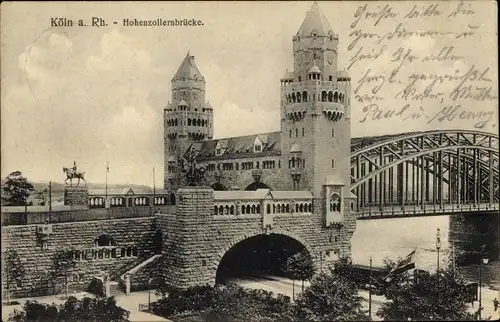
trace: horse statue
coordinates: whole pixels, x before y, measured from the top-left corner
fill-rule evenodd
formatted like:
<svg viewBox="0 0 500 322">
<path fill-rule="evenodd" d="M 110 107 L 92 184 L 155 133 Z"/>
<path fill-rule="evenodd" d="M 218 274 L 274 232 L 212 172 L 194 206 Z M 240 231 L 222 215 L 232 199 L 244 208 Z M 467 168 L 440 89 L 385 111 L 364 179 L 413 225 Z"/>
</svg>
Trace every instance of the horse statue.
<svg viewBox="0 0 500 322">
<path fill-rule="evenodd" d="M 66 175 L 67 177 L 65 181 L 65 184 L 67 184 L 67 181 L 70 180 L 70 186 L 72 186 L 72 181 L 73 179 L 77 179 L 78 181 L 76 186 L 79 186 L 80 182 L 80 180 L 83 180 L 86 187 L 86 181 L 84 178 L 84 176 L 85 172 L 81 172 L 77 171 L 76 162 L 74 162 L 74 164 L 72 168 L 69 168 L 63 167 L 63 171 Z"/>
</svg>

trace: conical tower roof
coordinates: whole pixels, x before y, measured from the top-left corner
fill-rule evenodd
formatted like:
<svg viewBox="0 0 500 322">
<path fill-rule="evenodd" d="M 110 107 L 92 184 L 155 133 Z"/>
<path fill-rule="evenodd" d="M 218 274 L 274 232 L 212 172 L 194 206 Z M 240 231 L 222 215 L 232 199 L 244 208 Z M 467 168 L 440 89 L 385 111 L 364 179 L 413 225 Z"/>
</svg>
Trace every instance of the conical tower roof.
<svg viewBox="0 0 500 322">
<path fill-rule="evenodd" d="M 187 79 L 204 79 L 201 73 L 196 65 L 194 56 L 190 56 L 189 50 L 183 61 L 179 67 L 172 80 L 182 79 L 183 77 Z"/>
<path fill-rule="evenodd" d="M 328 21 L 324 15 L 321 11 L 317 2 L 315 1 L 310 9 L 306 14 L 306 16 L 302 24 L 297 33 L 298 36 L 310 36 L 314 30 L 318 36 L 328 36 L 333 33 L 332 29 Z"/>
</svg>

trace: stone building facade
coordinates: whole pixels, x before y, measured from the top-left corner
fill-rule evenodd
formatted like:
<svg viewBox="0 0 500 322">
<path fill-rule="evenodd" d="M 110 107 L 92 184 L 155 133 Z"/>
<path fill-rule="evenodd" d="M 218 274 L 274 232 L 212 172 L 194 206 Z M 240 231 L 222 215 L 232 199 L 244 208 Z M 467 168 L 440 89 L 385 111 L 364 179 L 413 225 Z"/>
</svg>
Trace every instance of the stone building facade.
<svg viewBox="0 0 500 322">
<path fill-rule="evenodd" d="M 242 242 L 257 236 L 283 237 L 296 241 L 310 254 L 316 266 L 320 267 L 351 253 L 350 241 L 355 229 L 356 218 L 352 210 L 354 196 L 350 191 L 350 80 L 347 73 L 337 69 L 337 38 L 315 2 L 293 39 L 294 71 L 286 73 L 281 80 L 281 131 L 213 140 L 213 109 L 205 99 L 205 80 L 198 69 L 192 56 L 188 53 L 172 80 L 172 101 L 164 111 L 165 131 L 165 195 L 176 210 L 168 213 L 151 213 L 150 217 L 118 219 L 107 218 L 91 221 L 30 225 L 14 225 L 2 227 L 2 244 L 18 252 L 27 271 L 23 284 L 14 288 L 17 295 L 33 295 L 46 287 L 43 277 L 52 269 L 54 256 L 58 250 L 70 248 L 77 264 L 70 272 L 79 283 L 88 283 L 93 276 L 102 272 L 119 281 L 131 272 L 135 274 L 129 280 L 144 281 L 153 273 L 170 285 L 183 288 L 198 284 L 214 284 L 224 256 Z M 206 166 L 208 185 L 199 187 L 184 187 L 179 161 L 184 158 Z M 114 207 L 119 212 L 129 208 Z"/>
<path fill-rule="evenodd" d="M 182 184 L 182 174 L 179 168 L 179 160 L 184 156 L 193 157 L 208 170 L 206 177 L 209 184 L 216 190 L 254 190 L 258 188 L 269 188 L 273 190 L 307 190 L 313 192 L 315 198 L 321 198 L 323 185 L 328 175 L 332 175 L 346 185 L 344 195 L 348 194 L 348 186 L 350 182 L 349 163 L 351 134 L 350 125 L 350 78 L 346 71 L 337 68 L 338 37 L 315 3 L 307 14 L 296 35 L 292 38 L 293 44 L 294 66 L 293 71 L 287 71 L 281 79 L 281 131 L 213 140 L 213 110 L 211 105 L 205 101 L 205 81 L 194 61 L 194 57 L 188 54 L 172 79 L 172 100 L 164 110 L 164 149 L 165 189 L 173 194 Z"/>
</svg>

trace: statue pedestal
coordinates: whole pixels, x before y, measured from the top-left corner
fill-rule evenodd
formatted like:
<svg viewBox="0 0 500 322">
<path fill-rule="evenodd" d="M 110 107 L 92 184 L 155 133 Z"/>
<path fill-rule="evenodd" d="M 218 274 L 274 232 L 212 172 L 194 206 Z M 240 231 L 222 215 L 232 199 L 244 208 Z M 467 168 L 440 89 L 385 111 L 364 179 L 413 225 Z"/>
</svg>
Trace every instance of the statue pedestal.
<svg viewBox="0 0 500 322">
<path fill-rule="evenodd" d="M 88 187 L 84 186 L 83 187 L 77 186 L 66 186 L 64 192 L 64 205 L 68 206 L 87 207 L 88 207 L 88 197 L 89 199 Z"/>
</svg>

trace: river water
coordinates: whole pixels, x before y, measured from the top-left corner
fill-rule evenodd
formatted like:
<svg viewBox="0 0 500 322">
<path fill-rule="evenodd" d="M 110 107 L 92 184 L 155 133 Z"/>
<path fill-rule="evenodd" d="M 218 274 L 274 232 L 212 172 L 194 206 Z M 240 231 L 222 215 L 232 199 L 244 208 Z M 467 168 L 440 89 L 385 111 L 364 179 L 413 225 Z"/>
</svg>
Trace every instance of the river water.
<svg viewBox="0 0 500 322">
<path fill-rule="evenodd" d="M 352 258 L 354 263 L 368 265 L 371 256 L 373 267 L 383 266 L 385 259 L 395 260 L 405 257 L 414 250 L 416 250 L 415 259 L 416 268 L 435 272 L 437 265 L 436 234 L 439 227 L 441 244 L 440 253 L 440 268 L 443 268 L 451 262 L 452 247 L 449 240 L 451 225 L 449 216 L 434 216 L 432 217 L 397 218 L 386 219 L 358 220 L 356 230 L 352 239 Z M 497 256 L 493 256 L 493 260 L 483 267 L 483 283 L 492 286 L 498 286 L 500 279 L 500 263 Z M 479 265 L 472 262 L 458 268 L 469 280 L 477 281 L 479 274 Z M 465 251 L 458 244 L 455 248 L 455 253 Z M 481 245 L 473 245 L 469 244 L 465 247 L 479 249 Z M 497 223 L 493 219 L 490 225 Z"/>
</svg>

